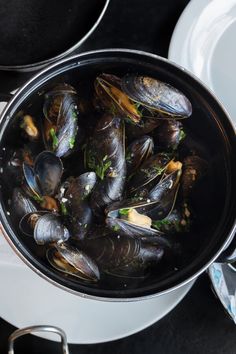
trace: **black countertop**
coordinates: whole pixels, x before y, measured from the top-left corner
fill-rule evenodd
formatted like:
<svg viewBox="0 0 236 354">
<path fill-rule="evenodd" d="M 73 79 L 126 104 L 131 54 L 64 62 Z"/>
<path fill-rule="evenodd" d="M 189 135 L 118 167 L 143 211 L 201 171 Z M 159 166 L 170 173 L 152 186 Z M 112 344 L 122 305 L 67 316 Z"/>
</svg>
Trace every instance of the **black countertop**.
<svg viewBox="0 0 236 354">
<path fill-rule="evenodd" d="M 147 329 L 124 339 L 108 343 L 95 345 L 70 345 L 70 354 L 92 354 L 124 353 L 137 354 L 141 353 L 180 354 L 198 354 L 202 353 L 227 354 L 236 354 L 236 329 L 234 324 L 228 317 L 210 289 L 210 283 L 207 275 L 203 275 L 197 281 L 191 290 L 181 303 L 167 316 Z M 109 7 L 101 23 L 97 29 L 83 46 L 82 51 L 105 48 L 131 48 L 149 51 L 166 57 L 171 36 L 176 23 L 182 11 L 187 4 L 189 0 L 111 0 Z M 15 353 L 34 354 L 60 353 L 58 344 L 30 336 L 18 340 Z M 9 92 L 19 86 L 33 74 L 0 73 L 0 91 Z M 13 332 L 15 328 L 3 320 L 0 320 L 0 354 L 7 354 L 7 338 Z"/>
</svg>

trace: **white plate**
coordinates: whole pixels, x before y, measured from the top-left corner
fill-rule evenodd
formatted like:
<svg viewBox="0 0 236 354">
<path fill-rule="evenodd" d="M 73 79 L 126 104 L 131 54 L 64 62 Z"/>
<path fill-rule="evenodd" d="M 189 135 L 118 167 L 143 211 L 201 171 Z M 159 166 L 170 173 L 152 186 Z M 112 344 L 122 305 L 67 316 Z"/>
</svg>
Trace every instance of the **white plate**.
<svg viewBox="0 0 236 354">
<path fill-rule="evenodd" d="M 137 332 L 147 327 L 160 319 L 176 306 L 183 297 L 187 294 L 193 283 L 187 285 L 166 295 L 143 301 L 128 303 L 114 303 L 100 302 L 79 297 L 66 292 L 54 286 L 40 277 L 25 265 L 14 253 L 0 234 L 0 282 L 1 286 L 0 303 L 0 316 L 13 325 L 19 328 L 32 325 L 52 325 L 60 327 L 66 332 L 69 343 L 89 344 L 109 341 L 121 338 Z M 39 335 L 48 339 L 57 340 L 53 335 Z"/>
<path fill-rule="evenodd" d="M 169 59 L 181 65 L 192 72 L 197 76 L 213 90 L 228 111 L 235 126 L 236 124 L 236 67 L 235 63 L 236 53 L 236 0 L 192 0 L 185 9 L 180 18 L 177 24 L 172 37 L 169 49 Z"/>
</svg>

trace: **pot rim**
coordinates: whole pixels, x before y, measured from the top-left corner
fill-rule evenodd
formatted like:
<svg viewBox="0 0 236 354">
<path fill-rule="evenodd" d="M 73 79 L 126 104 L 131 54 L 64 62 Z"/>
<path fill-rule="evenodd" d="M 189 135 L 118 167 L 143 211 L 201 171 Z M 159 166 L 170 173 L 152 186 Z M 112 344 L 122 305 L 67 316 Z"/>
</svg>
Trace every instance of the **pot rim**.
<svg viewBox="0 0 236 354">
<path fill-rule="evenodd" d="M 110 0 L 105 0 L 105 3 L 100 14 L 95 22 L 89 30 L 83 37 L 79 39 L 80 40 L 63 52 L 55 56 L 39 61 L 33 63 L 18 65 L 0 65 L 0 70 L 6 71 L 10 71 L 27 72 L 41 69 L 47 65 L 62 59 L 76 50 L 87 40 L 97 27 L 101 21 L 108 7 Z"/>
<path fill-rule="evenodd" d="M 214 256 L 196 272 L 191 276 L 176 285 L 157 293 L 134 297 L 124 298 L 126 297 L 103 297 L 80 292 L 63 285 L 52 279 L 38 269 L 21 253 L 8 235 L 2 223 L 1 219 L 0 224 L 0 228 L 5 238 L 15 252 L 23 261 L 23 262 L 44 279 L 48 281 L 55 286 L 56 286 L 75 295 L 85 298 L 94 300 L 110 302 L 127 302 L 148 300 L 157 296 L 161 296 L 170 292 L 176 290 L 192 281 L 205 271 L 219 256 L 227 247 L 232 240 L 236 231 L 236 221 L 234 217 L 234 222 L 222 246 L 218 250 Z M 185 72 L 202 86 L 214 99 L 218 103 L 234 133 L 236 132 L 228 113 L 214 93 L 198 78 L 193 74 L 181 66 L 167 59 L 152 53 L 145 52 L 140 50 L 120 48 L 113 48 L 109 49 L 106 49 L 90 51 L 75 55 L 71 57 L 62 59 L 42 70 L 25 83 L 14 95 L 3 110 L 0 116 L 0 122 L 1 124 L 5 115 L 8 121 L 11 116 L 7 116 L 6 113 L 19 97 L 26 88 L 26 91 L 29 85 L 38 81 L 39 78 L 51 70 L 55 73 L 56 68 L 69 62 L 77 61 L 77 65 L 79 65 L 78 59 L 88 55 L 93 55 L 105 53 L 113 53 L 126 54 L 126 53 L 144 56 L 162 61 L 172 65 L 172 66 Z M 2 214 L 5 216 L 1 207 L 0 209 L 0 217 L 2 218 Z"/>
</svg>

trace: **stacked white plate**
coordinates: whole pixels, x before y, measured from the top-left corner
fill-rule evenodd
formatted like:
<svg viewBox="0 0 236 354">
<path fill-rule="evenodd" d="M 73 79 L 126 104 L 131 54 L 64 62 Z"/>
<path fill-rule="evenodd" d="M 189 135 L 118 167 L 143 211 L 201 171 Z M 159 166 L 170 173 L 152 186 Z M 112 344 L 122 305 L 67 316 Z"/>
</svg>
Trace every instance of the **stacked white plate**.
<svg viewBox="0 0 236 354">
<path fill-rule="evenodd" d="M 181 16 L 177 24 L 172 37 L 169 49 L 169 59 L 179 64 L 193 73 L 212 89 L 228 111 L 235 126 L 236 124 L 236 63 L 235 59 L 236 53 L 236 0 L 191 0 Z"/>
</svg>

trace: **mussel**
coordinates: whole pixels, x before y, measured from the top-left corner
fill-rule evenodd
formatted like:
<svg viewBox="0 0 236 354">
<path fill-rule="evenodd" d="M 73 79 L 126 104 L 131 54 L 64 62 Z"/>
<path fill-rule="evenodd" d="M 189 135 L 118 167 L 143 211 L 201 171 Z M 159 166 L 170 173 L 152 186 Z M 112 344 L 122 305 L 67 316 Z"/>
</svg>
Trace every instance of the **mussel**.
<svg viewBox="0 0 236 354">
<path fill-rule="evenodd" d="M 23 163 L 23 172 L 25 180 L 25 188 L 32 197 L 42 205 L 40 206 L 48 209 L 51 204 L 52 208 L 57 210 L 57 206 L 55 200 L 51 197 L 54 196 L 58 189 L 63 171 L 63 166 L 61 160 L 53 153 L 49 151 L 43 151 L 37 156 L 33 166 L 28 165 L 27 163 Z"/>
<path fill-rule="evenodd" d="M 71 177 L 64 182 L 60 189 L 61 191 L 60 202 L 61 200 L 61 206 L 63 210 L 63 214 L 68 218 L 69 227 L 74 238 L 83 239 L 85 235 L 88 231 L 93 219 L 92 211 L 89 205 L 88 198 L 92 191 L 95 185 L 96 181 L 96 174 L 93 172 L 88 172 L 83 174 L 76 178 Z"/>
<path fill-rule="evenodd" d="M 152 156 L 141 165 L 133 177 L 130 181 L 130 193 L 133 195 L 137 195 L 138 197 L 147 195 L 150 189 L 150 186 L 154 184 L 155 185 L 161 177 L 168 165 L 171 159 L 169 155 L 164 153 L 160 153 Z"/>
<path fill-rule="evenodd" d="M 121 78 L 108 74 L 100 74 L 95 81 L 95 90 L 97 95 L 101 100 L 105 107 L 111 107 L 111 103 L 117 114 L 117 110 L 122 113 L 134 123 L 140 123 L 142 117 L 153 117 L 162 119 L 185 118 L 189 117 L 192 113 L 192 107 L 190 102 L 184 94 L 175 88 L 168 84 L 151 77 L 143 76 L 139 76 L 132 74 L 128 74 Z"/>
<path fill-rule="evenodd" d="M 43 129 L 46 148 L 54 152 L 59 157 L 63 157 L 67 156 L 72 152 L 74 147 L 78 129 L 79 129 L 78 122 L 78 103 L 77 92 L 71 85 L 65 84 L 59 84 L 45 94 L 45 100 L 43 110 L 45 117 L 44 125 Z"/>
<path fill-rule="evenodd" d="M 12 187 L 12 181 L 14 181 L 14 185 L 21 186 L 23 179 L 23 175 L 22 168 L 23 162 L 28 163 L 26 164 L 32 165 L 33 161 L 32 151 L 26 146 L 23 147 L 18 149 L 10 149 L 10 148 L 5 151 L 3 159 L 3 165 L 2 178 L 4 182 L 5 185 L 9 186 L 10 190 Z"/>
<path fill-rule="evenodd" d="M 145 242 L 154 242 L 165 247 L 171 247 L 169 242 L 162 233 L 152 227 L 152 219 L 146 215 L 148 210 L 153 208 L 156 201 L 153 202 L 149 199 L 144 199 L 141 201 L 135 201 L 131 200 L 125 200 L 121 202 L 117 202 L 109 206 L 106 210 L 106 216 L 107 214 L 106 223 L 111 230 L 119 235 L 121 235 L 133 238 L 138 238 Z"/>
<path fill-rule="evenodd" d="M 160 220 L 166 218 L 170 214 L 174 207 L 178 192 L 179 188 L 179 183 L 182 172 L 182 165 L 179 161 L 175 163 L 173 163 L 176 169 L 167 174 L 164 174 L 160 181 L 155 187 L 149 191 L 148 197 L 152 203 L 153 207 L 147 210 L 147 215 L 151 217 L 155 220 Z M 168 172 L 168 167 L 167 170 Z"/>
<path fill-rule="evenodd" d="M 70 245 L 66 243 L 58 243 L 51 247 L 47 251 L 47 259 L 52 266 L 59 271 L 76 277 L 82 280 L 88 281 L 92 282 L 100 280 L 100 273 L 98 268 L 95 262 L 85 253 L 77 248 Z"/>
<path fill-rule="evenodd" d="M 31 234 L 34 238 L 35 242 L 39 245 L 43 245 L 56 242 L 64 242 L 68 240 L 70 236 L 68 229 L 63 225 L 61 218 L 57 215 L 52 213 L 44 212 L 32 212 L 27 214 L 21 219 L 20 224 L 20 228 L 23 233 L 30 236 Z"/>
<path fill-rule="evenodd" d="M 11 200 L 11 211 L 13 216 L 18 220 L 20 220 L 24 215 L 28 213 L 37 211 L 37 208 L 34 202 L 32 202 L 25 192 L 20 188 L 17 187 L 13 189 L 13 192 Z"/>
<path fill-rule="evenodd" d="M 104 272 L 114 276 L 125 277 L 142 277 L 148 274 L 147 273 L 148 269 L 160 262 L 163 256 L 164 252 L 162 248 L 157 246 L 146 243 L 145 244 L 139 239 L 130 238 L 123 236 L 113 234 L 102 237 L 84 241 L 83 246 L 84 250 L 96 261 L 100 269 Z"/>
<path fill-rule="evenodd" d="M 128 74 L 122 78 L 121 83 L 121 87 L 124 93 L 126 93 L 129 98 L 135 102 L 142 105 L 155 112 L 161 113 L 169 118 L 178 117 L 179 119 L 189 117 L 192 113 L 192 106 L 190 102 L 184 94 L 172 86 L 157 79 L 151 77 Z"/>
<path fill-rule="evenodd" d="M 183 130 L 182 123 L 176 120 L 166 120 L 162 122 L 161 123 L 155 131 L 155 139 L 156 137 L 158 147 L 164 151 L 175 150 L 176 150 L 180 142 L 184 139 L 185 135 L 184 131 Z"/>
<path fill-rule="evenodd" d="M 124 126 L 122 120 L 118 117 L 108 114 L 104 114 L 98 123 L 95 129 L 93 138 L 90 142 L 86 153 L 87 157 L 86 161 L 88 166 L 91 170 L 95 171 L 99 179 L 91 195 L 91 206 L 93 211 L 96 215 L 101 216 L 105 207 L 111 203 L 121 198 L 125 186 L 126 170 L 125 156 L 124 137 Z"/>
<path fill-rule="evenodd" d="M 153 154 L 154 144 L 153 140 L 151 137 L 143 135 L 141 138 L 134 141 L 129 145 L 126 151 L 126 155 L 127 175 L 129 176 L 146 160 Z"/>
</svg>

